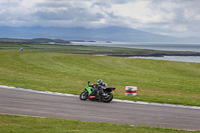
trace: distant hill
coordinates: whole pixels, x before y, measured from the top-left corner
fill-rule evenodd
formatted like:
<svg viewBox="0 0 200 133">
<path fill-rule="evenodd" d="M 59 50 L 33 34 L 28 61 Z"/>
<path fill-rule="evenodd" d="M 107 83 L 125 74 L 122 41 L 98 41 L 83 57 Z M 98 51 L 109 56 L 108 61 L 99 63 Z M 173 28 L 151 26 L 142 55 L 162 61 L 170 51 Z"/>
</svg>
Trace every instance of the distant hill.
<svg viewBox="0 0 200 133">
<path fill-rule="evenodd" d="M 70 28 L 52 27 L 0 27 L 0 38 L 52 38 L 50 39 L 57 38 L 67 40 L 85 40 L 106 41 L 110 41 L 131 42 L 161 42 L 182 43 L 200 43 L 200 38 L 196 37 L 178 38 L 150 33 L 142 31 L 129 28 L 117 27 L 109 27 L 94 29 L 96 28 L 91 28 L 89 29 L 81 27 Z"/>
<path fill-rule="evenodd" d="M 26 39 L 22 39 L 10 38 L 0 38 L 0 42 L 9 42 L 24 43 L 44 43 L 51 44 L 55 44 L 66 43 L 64 44 L 68 43 L 72 43 L 70 41 L 58 39 L 54 39 L 42 38 Z"/>
</svg>

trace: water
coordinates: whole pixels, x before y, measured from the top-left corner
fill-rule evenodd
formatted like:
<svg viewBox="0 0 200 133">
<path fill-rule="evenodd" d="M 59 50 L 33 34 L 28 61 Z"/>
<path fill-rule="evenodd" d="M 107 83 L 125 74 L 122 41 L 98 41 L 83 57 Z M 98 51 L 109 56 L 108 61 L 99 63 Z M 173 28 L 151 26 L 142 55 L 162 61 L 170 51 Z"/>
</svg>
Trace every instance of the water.
<svg viewBox="0 0 200 133">
<path fill-rule="evenodd" d="M 200 56 L 165 56 L 163 57 L 131 57 L 129 58 L 134 58 L 147 59 L 162 60 L 176 61 L 187 62 L 193 62 L 200 63 Z"/>
<path fill-rule="evenodd" d="M 139 43 L 121 42 L 114 42 L 110 43 L 100 42 L 73 42 L 74 45 L 82 45 L 99 46 L 117 47 L 133 48 L 142 49 L 164 50 L 162 51 L 187 51 L 200 52 L 200 44 L 176 44 L 158 43 Z M 180 61 L 185 62 L 193 62 L 200 63 L 200 56 L 166 56 L 162 57 L 130 57 L 133 58 L 152 59 L 161 60 Z"/>
<path fill-rule="evenodd" d="M 169 44 L 165 43 L 138 43 L 122 42 L 114 42 L 110 43 L 100 42 L 73 42 L 74 45 L 85 45 L 96 46 L 100 46 L 117 47 L 133 48 L 142 49 L 150 49 L 157 50 L 174 51 L 189 51 L 200 52 L 200 44 L 177 44 L 167 43 Z"/>
</svg>

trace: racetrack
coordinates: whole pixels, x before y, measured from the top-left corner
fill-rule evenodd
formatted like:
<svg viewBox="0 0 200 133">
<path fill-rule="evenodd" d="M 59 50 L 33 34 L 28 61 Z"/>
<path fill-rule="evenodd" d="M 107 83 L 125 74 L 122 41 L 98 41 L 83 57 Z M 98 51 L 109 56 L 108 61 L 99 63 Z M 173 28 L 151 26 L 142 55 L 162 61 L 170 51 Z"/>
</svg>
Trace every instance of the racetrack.
<svg viewBox="0 0 200 133">
<path fill-rule="evenodd" d="M 159 127 L 180 129 L 195 130 L 200 130 L 200 109 L 195 109 L 174 107 L 160 106 L 148 104 L 147 105 L 143 104 L 125 103 L 114 101 L 110 103 L 95 102 L 89 101 L 82 101 L 77 97 L 73 97 L 67 96 L 46 94 L 38 93 L 31 91 L 25 91 L 14 89 L 9 89 L 0 87 L 0 113 L 24 115 L 46 117 L 54 117 L 70 119 L 86 121 L 104 122 L 109 123 L 123 124 L 148 126 Z"/>
</svg>

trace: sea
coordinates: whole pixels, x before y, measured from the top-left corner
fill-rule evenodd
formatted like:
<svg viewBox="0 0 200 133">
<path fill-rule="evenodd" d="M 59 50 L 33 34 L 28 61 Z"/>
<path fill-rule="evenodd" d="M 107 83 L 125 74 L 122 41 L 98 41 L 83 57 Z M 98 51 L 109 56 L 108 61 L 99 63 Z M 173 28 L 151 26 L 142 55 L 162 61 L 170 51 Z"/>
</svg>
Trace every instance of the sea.
<svg viewBox="0 0 200 133">
<path fill-rule="evenodd" d="M 145 43 L 139 42 L 141 43 L 125 42 L 74 42 L 71 44 L 76 45 L 81 45 L 98 46 L 116 47 L 132 48 L 143 49 L 164 50 L 165 51 L 189 51 L 200 52 L 200 43 L 198 44 L 184 44 L 166 43 L 155 43 L 147 42 L 149 43 L 143 42 Z M 137 56 L 139 57 L 129 57 L 132 58 L 137 58 L 148 59 L 163 60 L 176 61 L 187 62 L 191 62 L 200 63 L 200 56 L 173 56 L 155 57 L 141 57 Z"/>
</svg>

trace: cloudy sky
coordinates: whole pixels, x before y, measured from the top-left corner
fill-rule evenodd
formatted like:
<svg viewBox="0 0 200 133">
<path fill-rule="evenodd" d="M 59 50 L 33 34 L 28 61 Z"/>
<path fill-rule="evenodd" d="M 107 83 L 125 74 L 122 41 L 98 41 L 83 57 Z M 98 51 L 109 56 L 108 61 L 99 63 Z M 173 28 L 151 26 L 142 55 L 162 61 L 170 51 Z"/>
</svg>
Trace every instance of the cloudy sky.
<svg viewBox="0 0 200 133">
<path fill-rule="evenodd" d="M 33 26 L 56 27 L 77 27 L 94 28 L 98 28 L 110 26 L 118 26 L 131 28 L 160 34 L 173 36 L 180 37 L 192 36 L 196 36 L 200 37 L 200 0 L 105 0 L 39 0 L 0 0 L 0 26 L 19 27 L 26 26 L 30 27 Z"/>
</svg>

